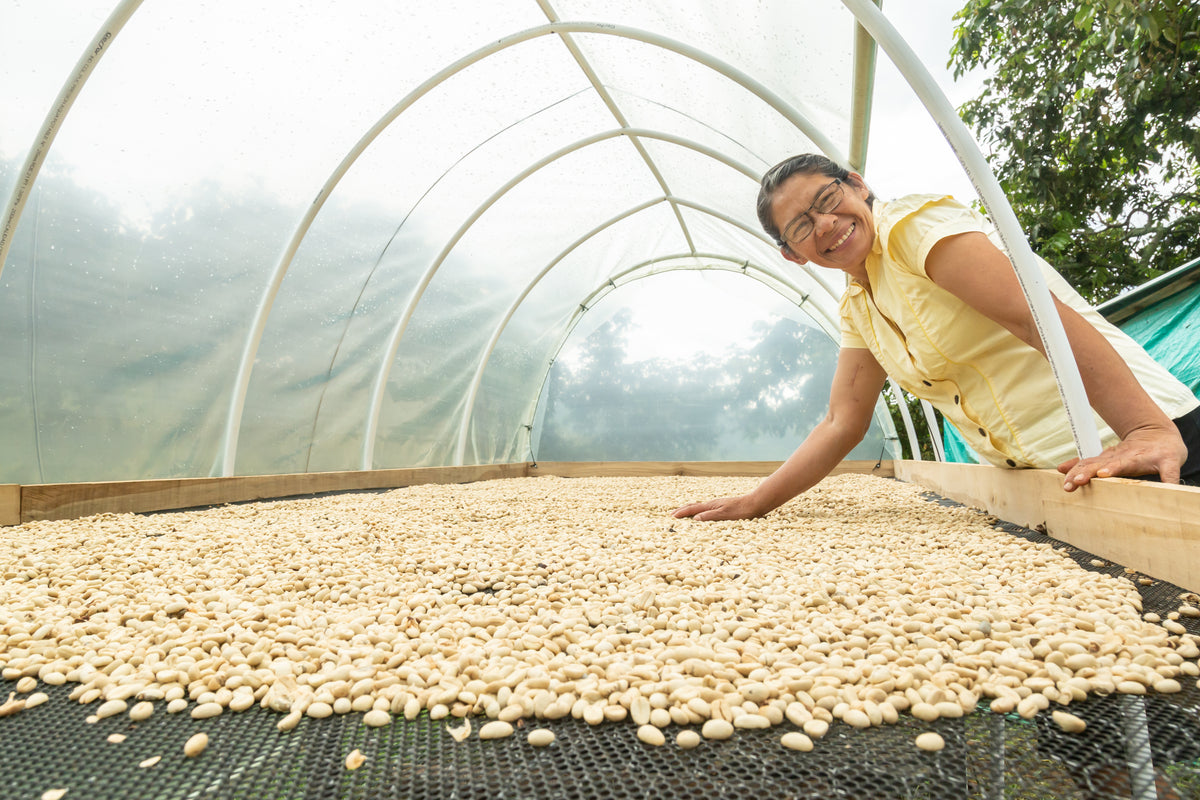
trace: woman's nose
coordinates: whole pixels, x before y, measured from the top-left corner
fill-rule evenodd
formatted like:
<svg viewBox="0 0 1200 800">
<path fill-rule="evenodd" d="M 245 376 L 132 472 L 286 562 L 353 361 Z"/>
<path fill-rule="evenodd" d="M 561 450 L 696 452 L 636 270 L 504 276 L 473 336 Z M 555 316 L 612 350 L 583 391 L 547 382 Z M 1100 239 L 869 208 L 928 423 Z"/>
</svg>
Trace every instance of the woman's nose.
<svg viewBox="0 0 1200 800">
<path fill-rule="evenodd" d="M 827 231 L 836 225 L 836 215 L 834 212 L 826 213 L 822 213 L 815 211 L 810 212 L 814 227 L 814 231 L 818 233 L 822 233 Z"/>
</svg>

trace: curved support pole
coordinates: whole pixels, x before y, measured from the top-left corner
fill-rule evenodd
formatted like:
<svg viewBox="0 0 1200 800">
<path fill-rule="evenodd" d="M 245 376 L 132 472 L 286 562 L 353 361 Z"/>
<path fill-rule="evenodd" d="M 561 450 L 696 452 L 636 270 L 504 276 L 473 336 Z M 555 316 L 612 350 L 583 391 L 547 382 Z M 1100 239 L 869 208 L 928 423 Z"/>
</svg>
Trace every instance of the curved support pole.
<svg viewBox="0 0 1200 800">
<path fill-rule="evenodd" d="M 731 226 L 738 228 L 763 241 L 773 250 L 777 250 L 777 245 L 760 229 L 749 226 L 737 219 L 712 209 L 682 198 L 675 198 L 674 202 L 678 205 L 689 207 L 707 214 Z M 816 271 L 806 264 L 800 266 L 836 303 L 840 302 L 840 298 L 844 288 L 832 284 L 826 279 L 825 268 Z"/>
<path fill-rule="evenodd" d="M 510 307 L 492 334 L 481 358 L 469 390 L 461 422 L 454 464 L 461 465 L 464 459 L 471 417 L 485 370 L 496 345 L 512 317 L 536 285 L 563 259 L 583 243 L 610 226 L 634 214 L 668 199 L 661 198 L 637 206 L 610 219 L 578 239 L 553 259 L 527 286 Z M 712 265 L 713 269 L 741 272 L 778 292 L 778 288 L 764 278 L 750 274 L 751 266 L 744 261 L 717 254 L 705 254 L 693 252 L 660 257 L 634 265 L 610 277 L 609 281 L 588 295 L 579 305 L 580 310 L 590 308 L 598 298 L 615 288 L 617 281 L 655 264 L 674 259 L 699 258 L 727 261 L 738 265 L 737 269 Z M 799 287 L 784 278 L 753 267 L 758 272 L 785 286 L 800 298 L 798 305 L 803 305 L 809 296 Z M 821 330 L 837 343 L 837 325 L 819 305 L 816 310 L 824 319 L 824 325 L 814 316 Z M 560 349 L 581 315 L 577 315 L 571 322 L 555 350 Z M 682 269 L 700 269 L 695 266 L 678 266 L 663 271 Z M 548 375 L 543 375 L 543 385 Z"/>
<path fill-rule="evenodd" d="M 837 148 L 800 112 L 767 87 L 736 68 L 704 52 L 677 41 L 649 32 L 614 24 L 582 22 L 555 22 L 502 37 L 443 68 L 419 85 L 386 113 L 360 138 L 330 175 L 296 227 L 264 289 L 251 329 L 248 333 L 231 398 L 223 440 L 221 475 L 234 475 L 238 435 L 251 373 L 273 302 L 301 242 L 336 186 L 370 144 L 398 117 L 421 98 L 454 75 L 481 60 L 520 43 L 545 35 L 575 33 L 619 36 L 665 49 L 696 61 L 734 81 L 764 101 L 800 130 L 821 149 L 836 160 L 840 158 Z M 373 449 L 373 444 L 364 445 L 364 451 Z"/>
<path fill-rule="evenodd" d="M 388 378 L 403 335 L 426 289 L 448 255 L 467 232 L 486 211 L 513 188 L 545 166 L 571 153 L 602 141 L 618 137 L 663 138 L 663 134 L 647 129 L 619 128 L 586 137 L 543 157 L 507 181 L 473 211 L 444 245 L 441 251 L 424 273 L 411 295 L 392 333 L 373 386 L 363 443 L 361 470 L 372 469 L 374 444 Z M 706 211 L 715 217 L 745 230 L 752 230 L 743 223 L 729 216 L 679 198 L 665 198 L 674 205 L 682 205 Z M 833 296 L 837 296 L 816 272 L 809 272 Z M 765 234 L 759 233 L 760 238 L 766 239 Z"/>
<path fill-rule="evenodd" d="M 512 317 L 527 297 L 542 279 L 561 261 L 582 244 L 609 227 L 642 211 L 666 201 L 664 197 L 647 201 L 618 214 L 589 231 L 572 243 L 555 257 L 540 271 L 511 304 L 490 337 L 475 372 L 468 394 L 459 429 L 459 433 L 453 465 L 462 465 L 464 458 L 469 426 L 479 388 L 491 354 Z"/>
<path fill-rule="evenodd" d="M 854 40 L 854 71 L 851 110 L 851 137 L 848 156 L 850 166 L 857 172 L 865 174 L 866 161 L 874 86 L 876 58 L 876 48 L 875 41 L 861 25 L 856 25 Z M 883 0 L 873 0 L 877 6 Z"/>
<path fill-rule="evenodd" d="M 897 384 L 889 380 L 888 384 L 891 394 L 899 409 L 907 434 L 910 447 L 911 459 L 918 461 L 923 460 L 915 429 L 907 403 L 902 391 Z"/>
<path fill-rule="evenodd" d="M 499 188 L 471 213 L 444 245 L 441 251 L 424 273 L 407 301 L 403 312 L 394 327 L 374 382 L 364 431 L 361 469 L 368 470 L 373 468 L 374 443 L 386 385 L 401 340 L 422 296 L 443 262 L 457 243 L 484 213 L 510 190 L 528 177 L 552 162 L 587 146 L 623 135 L 625 131 L 621 129 L 607 131 L 579 140 L 544 157 L 520 172 Z"/>
<path fill-rule="evenodd" d="M 799 298 L 797 305 L 805 304 L 811 295 L 789 280 L 766 269 L 750 263 L 743 259 L 717 254 L 696 252 L 656 257 L 629 267 L 617 273 L 586 296 L 578 307 L 582 311 L 588 310 L 618 286 L 618 281 L 645 270 L 649 267 L 675 259 L 704 258 L 726 262 L 732 266 L 712 265 L 714 269 L 732 272 L 741 272 L 780 293 L 778 289 L 772 282 L 783 286 Z M 837 324 L 825 309 L 819 306 L 813 306 L 819 316 L 812 316 L 820 328 L 834 343 L 840 339 Z M 665 272 L 695 269 L 689 266 L 674 266 L 661 270 Z M 647 274 L 620 283 L 624 285 L 651 276 Z"/>
<path fill-rule="evenodd" d="M 0 231 L 0 274 L 2 274 L 18 223 L 29 196 L 29 190 L 36 180 L 43 162 L 60 128 L 76 98 L 97 64 L 131 16 L 141 6 L 142 0 L 122 0 L 100 27 L 61 89 L 39 129 L 35 145 L 31 147 L 19 174 L 13 191 L 6 206 Z"/>
<path fill-rule="evenodd" d="M 661 202 L 670 202 L 678 214 L 678 206 L 682 204 L 720 217 L 731 224 L 736 224 L 771 245 L 771 241 L 760 232 L 747 228 L 731 218 L 719 214 L 713 210 L 666 196 L 640 205 L 617 215 L 581 236 L 547 264 L 533 279 L 510 306 L 489 340 L 471 383 L 460 426 L 454 464 L 462 464 L 464 458 L 469 426 L 482 377 L 495 346 L 511 318 L 530 292 L 559 262 L 592 237 L 619 221 Z M 659 132 L 655 138 L 694 150 L 735 169 L 757 182 L 759 176 L 754 170 L 733 160 L 722 153 L 685 138 Z M 807 265 L 801 265 L 804 270 L 837 301 L 837 295 L 822 278 Z M 827 321 L 836 332 L 836 324 L 826 315 Z"/>
<path fill-rule="evenodd" d="M 977 190 L 1003 241 L 1042 340 L 1065 407 L 1079 455 L 1084 458 L 1098 455 L 1102 449 L 1098 431 L 1093 424 L 1090 405 L 1060 318 L 1031 248 L 1009 203 L 973 137 L 919 59 L 878 8 L 869 0 L 842 0 L 844 4 L 885 51 L 919 97 L 952 147 Z"/>
<path fill-rule="evenodd" d="M 559 353 L 584 314 L 606 295 L 617 288 L 615 281 L 616 277 L 628 276 L 636 270 L 658 263 L 661 259 L 652 259 L 636 267 L 628 269 L 598 287 L 578 307 L 572 318 L 565 327 L 552 356 L 548 361 L 538 391 L 534 394 L 528 418 L 536 420 L 536 408 L 544 393 L 550 370 Z M 763 283 L 774 291 L 779 291 L 772 283 L 751 272 L 758 273 L 772 280 L 781 281 L 779 277 L 739 259 L 729 259 L 731 265 L 724 270 L 744 274 Z M 894 434 L 895 430 L 889 414 L 877 404 L 875 416 L 885 434 Z M 839 343 L 841 336 L 822 328 L 835 344 Z M 789 286 L 800 296 L 802 304 L 809 298 L 796 287 Z M 623 285 L 661 273 L 650 273 L 625 282 Z M 911 421 L 906 416 L 910 437 L 914 436 Z M 702 257 L 702 254 L 684 254 L 680 257 Z M 673 269 L 695 269 L 691 267 L 681 266 Z M 532 435 L 532 424 L 525 426 Z M 831 322 L 835 332 L 838 326 Z M 719 270 L 723 268 L 711 265 Z"/>
<path fill-rule="evenodd" d="M 929 431 L 929 436 L 936 461 L 941 462 L 945 461 L 944 449 L 940 434 L 940 429 L 937 422 L 936 415 L 932 406 L 927 400 L 920 399 L 919 403 L 922 409 Z"/>
</svg>

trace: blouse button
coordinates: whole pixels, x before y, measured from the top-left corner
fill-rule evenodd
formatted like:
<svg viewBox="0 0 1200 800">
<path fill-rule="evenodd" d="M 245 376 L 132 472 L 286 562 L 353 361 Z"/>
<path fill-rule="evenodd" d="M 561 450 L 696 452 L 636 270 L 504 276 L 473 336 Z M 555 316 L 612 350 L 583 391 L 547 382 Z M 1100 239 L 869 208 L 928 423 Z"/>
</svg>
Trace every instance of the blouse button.
<svg viewBox="0 0 1200 800">
<path fill-rule="evenodd" d="M 932 383 L 927 380 L 923 380 L 922 382 L 925 386 L 930 387 L 932 386 Z"/>
<path fill-rule="evenodd" d="M 954 403 L 957 404 L 959 403 L 959 395 L 955 395 L 954 398 Z"/>
<path fill-rule="evenodd" d="M 986 436 L 986 430 L 979 426 L 978 431 L 981 436 Z"/>
<path fill-rule="evenodd" d="M 1015 468 L 1016 464 L 1014 460 L 1010 459 L 1006 459 L 1006 464 L 1010 467 Z"/>
</svg>

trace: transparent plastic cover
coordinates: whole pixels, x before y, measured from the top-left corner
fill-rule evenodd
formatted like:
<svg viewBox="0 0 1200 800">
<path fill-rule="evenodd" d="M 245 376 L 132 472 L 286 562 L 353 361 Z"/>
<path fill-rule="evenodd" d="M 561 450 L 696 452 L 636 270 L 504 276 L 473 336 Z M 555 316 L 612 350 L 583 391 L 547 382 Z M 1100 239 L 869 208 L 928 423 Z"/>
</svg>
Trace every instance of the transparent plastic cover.
<svg viewBox="0 0 1200 800">
<path fill-rule="evenodd" d="M 838 0 L 552 2 L 311 3 L 283 6 L 227 0 L 182 3 L 10 0 L 0 12 L 0 198 L 5 204 L 0 281 L 0 448 L 0 482 L 28 483 L 318 471 L 562 459 L 783 459 L 824 414 L 834 359 L 840 273 L 818 274 L 782 260 L 753 214 L 758 176 L 790 153 L 826 149 L 843 158 L 854 134 L 855 20 Z M 857 458 L 892 457 L 895 433 L 883 404 Z"/>
</svg>

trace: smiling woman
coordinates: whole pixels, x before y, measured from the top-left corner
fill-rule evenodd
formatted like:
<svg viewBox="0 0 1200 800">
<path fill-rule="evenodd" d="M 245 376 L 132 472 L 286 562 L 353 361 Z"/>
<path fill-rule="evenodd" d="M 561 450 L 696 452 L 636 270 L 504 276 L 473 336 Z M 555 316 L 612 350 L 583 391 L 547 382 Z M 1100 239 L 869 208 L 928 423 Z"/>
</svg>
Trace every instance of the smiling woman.
<svg viewBox="0 0 1200 800">
<path fill-rule="evenodd" d="M 909 392 L 932 403 L 981 455 L 997 467 L 1057 468 L 1067 476 L 1064 489 L 1069 492 L 1098 476 L 1156 477 L 1171 483 L 1200 481 L 1200 446 L 1185 444 L 1184 435 L 1195 428 L 1200 402 L 1181 382 L 1087 304 L 1042 259 L 1037 261 L 1052 291 L 1107 449 L 1096 456 L 1078 460 L 1039 333 L 1010 263 L 986 218 L 946 196 L 912 195 L 889 202 L 874 200 L 862 177 L 821 155 L 792 156 L 765 173 L 758 201 L 759 216 L 786 261 L 840 270 L 851 278 L 841 304 L 841 348 L 827 415 L 782 467 L 747 495 L 689 504 L 674 513 L 703 519 L 734 519 L 763 515 L 811 487 L 827 474 L 864 435 L 871 402 L 888 377 Z"/>
<path fill-rule="evenodd" d="M 871 207 L 874 197 L 861 177 L 821 157 L 802 156 L 785 161 L 766 174 L 759 200 L 760 221 L 765 218 L 771 222 L 763 227 L 780 243 L 780 251 L 786 260 L 802 265 L 812 262 L 824 267 L 837 268 L 864 283 L 866 277 L 862 267 L 875 239 L 875 225 Z M 846 174 L 833 176 L 834 180 L 827 180 L 835 172 Z"/>
</svg>

